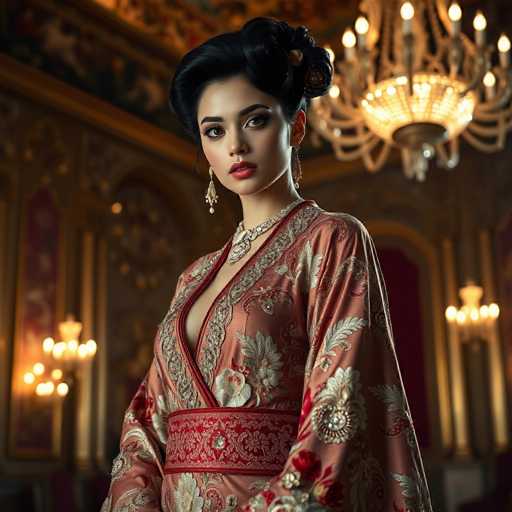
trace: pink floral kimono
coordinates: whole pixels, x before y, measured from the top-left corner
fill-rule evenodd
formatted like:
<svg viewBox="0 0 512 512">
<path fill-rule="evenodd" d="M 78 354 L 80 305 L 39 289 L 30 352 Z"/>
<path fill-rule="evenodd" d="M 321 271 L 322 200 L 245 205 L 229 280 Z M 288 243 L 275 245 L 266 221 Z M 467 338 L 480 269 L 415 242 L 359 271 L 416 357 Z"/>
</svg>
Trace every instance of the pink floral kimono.
<svg viewBox="0 0 512 512">
<path fill-rule="evenodd" d="M 428 488 L 395 353 L 385 287 L 372 240 L 363 224 L 349 214 L 327 212 L 310 199 L 293 207 L 217 297 L 203 322 L 195 354 L 191 352 L 186 341 L 184 325 L 187 312 L 227 258 L 231 239 L 219 250 L 197 259 L 181 273 L 171 305 L 156 334 L 152 363 L 125 415 L 119 453 L 113 462 L 111 486 L 101 511 L 151 511 L 184 512 L 259 511 L 432 512 Z"/>
</svg>

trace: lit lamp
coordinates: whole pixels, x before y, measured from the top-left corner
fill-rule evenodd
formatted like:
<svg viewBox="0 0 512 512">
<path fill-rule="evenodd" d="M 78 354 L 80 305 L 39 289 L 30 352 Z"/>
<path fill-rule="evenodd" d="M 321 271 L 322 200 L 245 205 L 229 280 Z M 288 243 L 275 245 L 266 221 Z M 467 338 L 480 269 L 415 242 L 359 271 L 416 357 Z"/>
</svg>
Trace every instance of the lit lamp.
<svg viewBox="0 0 512 512">
<path fill-rule="evenodd" d="M 445 315 L 448 322 L 452 324 L 456 324 L 466 339 L 477 337 L 486 338 L 485 334 L 488 328 L 492 327 L 499 315 L 499 306 L 495 303 L 480 305 L 480 301 L 483 294 L 483 289 L 470 281 L 466 286 L 460 289 L 459 294 L 464 304 L 459 308 L 452 305 L 446 308 Z"/>
<path fill-rule="evenodd" d="M 26 385 L 34 386 L 34 392 L 39 396 L 47 396 L 56 395 L 63 397 L 68 394 L 70 385 L 68 381 L 73 381 L 72 376 L 79 366 L 91 360 L 95 356 L 97 349 L 97 344 L 92 338 L 80 344 L 79 340 L 82 329 L 82 324 L 74 319 L 74 315 L 67 315 L 66 321 L 59 323 L 60 340 L 56 342 L 52 337 L 45 338 L 42 343 L 43 352 L 46 357 L 62 364 L 63 369 L 57 367 L 53 368 L 51 364 L 47 365 L 51 377 L 44 379 L 44 374 L 47 369 L 42 362 L 38 362 L 33 365 L 32 369 L 24 374 L 23 380 Z"/>
</svg>

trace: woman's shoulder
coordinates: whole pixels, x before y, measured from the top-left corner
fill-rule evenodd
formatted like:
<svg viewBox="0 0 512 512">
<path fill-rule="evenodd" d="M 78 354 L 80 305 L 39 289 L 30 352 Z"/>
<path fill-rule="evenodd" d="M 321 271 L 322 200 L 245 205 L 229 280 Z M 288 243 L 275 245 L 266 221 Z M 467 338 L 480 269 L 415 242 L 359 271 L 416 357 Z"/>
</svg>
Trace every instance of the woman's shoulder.
<svg viewBox="0 0 512 512">
<path fill-rule="evenodd" d="M 311 235 L 324 236 L 336 236 L 345 235 L 342 237 L 353 236 L 368 236 L 368 231 L 364 223 L 357 217 L 347 212 L 341 211 L 329 211 L 317 206 L 319 212 L 311 228 Z"/>
</svg>

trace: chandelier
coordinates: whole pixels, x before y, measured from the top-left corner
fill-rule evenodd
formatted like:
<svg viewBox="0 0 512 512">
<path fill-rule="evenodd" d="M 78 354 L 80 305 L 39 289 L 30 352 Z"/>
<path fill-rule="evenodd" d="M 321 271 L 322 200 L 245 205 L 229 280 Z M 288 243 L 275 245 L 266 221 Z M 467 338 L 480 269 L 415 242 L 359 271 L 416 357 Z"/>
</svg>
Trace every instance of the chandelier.
<svg viewBox="0 0 512 512">
<path fill-rule="evenodd" d="M 39 361 L 34 364 L 30 371 L 25 372 L 23 379 L 26 384 L 34 387 L 35 394 L 39 396 L 49 396 L 55 394 L 59 396 L 66 396 L 76 377 L 76 372 L 81 365 L 93 359 L 97 351 L 97 344 L 93 339 L 80 343 L 79 340 L 82 329 L 82 323 L 76 321 L 73 315 L 69 314 L 64 322 L 59 322 L 59 332 L 61 340 L 56 342 L 52 337 L 45 338 L 42 343 L 43 352 L 47 360 L 45 364 Z"/>
<path fill-rule="evenodd" d="M 488 329 L 493 327 L 496 320 L 500 314 L 499 306 L 495 303 L 480 305 L 480 301 L 483 294 L 483 288 L 470 281 L 458 291 L 463 304 L 460 308 L 452 305 L 448 306 L 445 311 L 445 316 L 448 323 L 455 324 L 458 328 L 463 336 L 464 340 L 470 339 L 476 337 L 486 338 Z"/>
<path fill-rule="evenodd" d="M 407 177 L 425 181 L 429 160 L 436 157 L 438 166 L 451 169 L 459 163 L 459 135 L 478 150 L 488 153 L 503 149 L 507 133 L 512 127 L 512 73 L 509 65 L 511 42 L 503 33 L 497 43 L 499 62 L 493 65 L 493 47 L 486 42 L 486 17 L 478 11 L 473 21 L 474 40 L 461 33 L 461 6 L 448 0 L 362 0 L 358 6 L 362 14 L 355 22 L 355 32 L 349 27 L 341 37 L 345 55 L 339 60 L 332 49 L 326 45 L 334 68 L 333 82 L 327 95 L 312 100 L 309 118 L 314 131 L 312 135 L 313 145 L 320 146 L 320 137 L 331 143 L 337 160 L 346 161 L 361 158 L 369 172 L 376 172 L 385 164 L 392 146 L 400 148 L 404 172 Z"/>
</svg>

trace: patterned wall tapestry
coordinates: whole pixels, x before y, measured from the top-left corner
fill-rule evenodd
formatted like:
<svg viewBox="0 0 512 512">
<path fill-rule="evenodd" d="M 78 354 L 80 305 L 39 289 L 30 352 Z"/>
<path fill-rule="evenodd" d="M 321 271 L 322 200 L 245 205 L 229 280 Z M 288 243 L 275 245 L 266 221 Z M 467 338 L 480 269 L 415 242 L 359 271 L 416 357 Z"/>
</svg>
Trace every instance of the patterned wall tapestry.
<svg viewBox="0 0 512 512">
<path fill-rule="evenodd" d="M 29 198 L 26 207 L 20 242 L 19 292 L 16 308 L 17 318 L 16 337 L 12 383 L 10 449 L 13 456 L 39 456 L 44 457 L 56 454 L 58 438 L 54 438 L 53 421 L 53 399 L 35 396 L 33 386 L 26 385 L 23 381 L 23 373 L 31 369 L 34 363 L 41 360 L 41 343 L 44 338 L 55 333 L 57 301 L 57 289 L 61 281 L 59 273 L 59 231 L 61 223 L 60 215 L 53 196 L 47 188 L 41 188 Z"/>
</svg>

